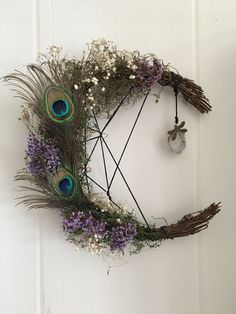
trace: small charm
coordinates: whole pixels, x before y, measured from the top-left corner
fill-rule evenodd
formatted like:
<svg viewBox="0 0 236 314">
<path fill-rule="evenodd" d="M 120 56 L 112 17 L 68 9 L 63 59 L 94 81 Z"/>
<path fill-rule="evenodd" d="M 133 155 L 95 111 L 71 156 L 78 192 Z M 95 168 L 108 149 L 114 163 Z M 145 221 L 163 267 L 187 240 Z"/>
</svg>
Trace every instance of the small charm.
<svg viewBox="0 0 236 314">
<path fill-rule="evenodd" d="M 185 148 L 186 146 L 185 133 L 187 132 L 187 128 L 183 128 L 185 124 L 185 121 L 184 121 L 178 126 L 179 125 L 175 125 L 174 129 L 167 132 L 169 135 L 168 139 L 169 145 L 172 151 L 178 154 L 181 154 Z"/>
</svg>

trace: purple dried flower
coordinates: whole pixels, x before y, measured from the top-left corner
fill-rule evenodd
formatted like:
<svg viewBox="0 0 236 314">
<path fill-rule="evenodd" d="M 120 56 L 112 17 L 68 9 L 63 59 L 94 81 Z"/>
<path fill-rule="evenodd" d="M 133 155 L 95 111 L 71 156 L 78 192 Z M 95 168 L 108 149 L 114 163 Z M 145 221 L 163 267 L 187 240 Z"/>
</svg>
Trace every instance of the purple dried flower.
<svg viewBox="0 0 236 314">
<path fill-rule="evenodd" d="M 27 168 L 31 173 L 32 175 L 39 176 L 44 176 L 45 172 L 44 167 L 46 167 L 48 171 L 54 173 L 60 163 L 59 150 L 55 145 L 51 139 L 43 139 L 39 140 L 33 133 L 29 133 L 27 146 L 26 153 L 27 162 L 26 163 Z"/>
<path fill-rule="evenodd" d="M 137 68 L 136 73 L 136 83 L 138 88 L 142 90 L 144 90 L 152 88 L 161 78 L 163 71 L 163 65 L 158 59 L 154 58 L 151 60 L 141 59 L 136 61 Z"/>
<path fill-rule="evenodd" d="M 63 226 L 65 231 L 72 232 L 79 230 L 80 230 L 87 234 L 88 235 L 96 235 L 105 236 L 106 232 L 106 222 L 97 220 L 90 214 L 88 215 L 90 216 L 86 216 L 84 212 L 80 211 L 76 212 L 73 212 L 70 217 L 71 218 L 65 218 L 63 221 Z"/>
<path fill-rule="evenodd" d="M 96 220 L 90 215 L 84 222 L 82 229 L 86 234 L 91 235 L 101 235 L 101 236 L 105 235 L 106 231 L 106 222 L 102 221 L 100 221 Z"/>
<path fill-rule="evenodd" d="M 136 236 L 137 232 L 136 227 L 130 223 L 124 223 L 112 228 L 111 234 L 110 247 L 112 251 L 118 251 L 124 249 L 124 248 L 127 244 L 130 241 Z"/>
<path fill-rule="evenodd" d="M 73 212 L 70 217 L 71 218 L 64 218 L 63 223 L 64 230 L 69 232 L 73 232 L 79 229 L 81 229 L 84 223 L 85 215 L 82 211 L 77 211 L 79 212 Z"/>
</svg>

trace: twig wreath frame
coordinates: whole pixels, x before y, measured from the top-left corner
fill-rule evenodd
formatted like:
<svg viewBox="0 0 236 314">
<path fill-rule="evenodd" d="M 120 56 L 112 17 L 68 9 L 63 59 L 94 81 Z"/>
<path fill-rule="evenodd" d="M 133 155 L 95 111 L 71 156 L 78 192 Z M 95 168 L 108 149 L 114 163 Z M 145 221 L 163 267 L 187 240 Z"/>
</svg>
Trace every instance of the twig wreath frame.
<svg viewBox="0 0 236 314">
<path fill-rule="evenodd" d="M 67 234 L 68 240 L 74 243 L 76 247 L 99 253 L 106 251 L 113 253 L 123 252 L 127 245 L 131 253 L 138 253 L 144 246 L 153 247 L 159 246 L 161 241 L 194 234 L 207 228 L 210 220 L 220 211 L 220 203 L 213 203 L 203 210 L 186 215 L 175 224 L 156 227 L 154 223 L 148 223 L 119 166 L 125 150 L 137 121 L 136 120 L 118 162 L 110 150 L 103 136 L 103 132 L 123 104 L 134 102 L 138 99 L 142 99 L 142 105 L 138 117 L 151 89 L 157 84 L 171 87 L 176 95 L 181 94 L 185 102 L 193 106 L 201 113 L 208 113 L 212 109 L 201 87 L 190 80 L 172 71 L 170 66 L 165 64 L 153 54 L 142 55 L 138 52 L 119 51 L 113 43 L 102 38 L 91 42 L 81 59 L 60 57 L 60 48 L 54 46 L 50 48 L 48 55 L 41 54 L 37 64 L 29 64 L 25 71 L 16 71 L 4 77 L 24 103 L 21 118 L 29 131 L 25 160 L 26 167 L 18 171 L 15 180 L 27 182 L 31 185 L 21 185 L 22 190 L 32 192 L 22 197 L 20 201 L 29 208 L 47 208 L 59 210 L 63 218 L 63 229 Z M 91 184 L 98 184 L 89 176 L 88 165 L 97 143 L 101 144 L 102 152 L 106 147 L 117 167 L 109 183 L 107 178 L 107 188 L 99 187 L 107 193 L 107 200 L 99 194 L 92 193 Z M 145 222 L 140 222 L 134 214 L 125 210 L 123 205 L 115 203 L 112 199 L 110 193 L 110 188 L 117 171 L 121 174 Z M 96 118 L 106 116 L 108 120 L 104 128 L 100 129 Z M 92 151 L 89 155 L 86 148 L 87 141 L 96 141 Z M 171 137 L 176 138 L 176 133 L 180 131 L 184 123 L 169 132 Z M 104 160 L 104 168 L 106 174 L 106 165 Z"/>
</svg>

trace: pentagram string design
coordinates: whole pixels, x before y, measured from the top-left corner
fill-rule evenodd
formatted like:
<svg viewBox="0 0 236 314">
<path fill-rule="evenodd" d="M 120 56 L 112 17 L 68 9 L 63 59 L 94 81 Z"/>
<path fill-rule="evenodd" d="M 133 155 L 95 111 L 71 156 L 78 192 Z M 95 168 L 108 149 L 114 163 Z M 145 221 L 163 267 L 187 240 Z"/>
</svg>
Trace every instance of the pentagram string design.
<svg viewBox="0 0 236 314">
<path fill-rule="evenodd" d="M 148 228 L 150 228 L 146 218 L 137 200 L 137 199 L 132 191 L 130 186 L 123 172 L 120 167 L 120 164 L 124 156 L 129 143 L 138 121 L 142 112 L 148 96 L 150 92 L 149 90 L 144 97 L 131 129 L 128 135 L 123 148 L 118 159 L 115 158 L 104 136 L 104 132 L 113 120 L 115 116 L 127 98 L 130 91 L 129 91 L 126 96 L 122 99 L 108 120 L 103 128 L 100 128 L 97 117 L 93 109 L 92 112 L 92 116 L 94 123 L 95 128 L 91 129 L 94 133 L 95 131 L 97 135 L 90 138 L 86 139 L 87 142 L 95 141 L 91 149 L 91 151 L 86 162 L 84 166 L 84 171 L 81 179 L 85 178 L 87 184 L 88 192 L 90 193 L 89 181 L 90 181 L 102 190 L 107 196 L 112 203 L 118 207 L 120 206 L 115 203 L 111 196 L 111 188 L 117 173 L 119 173 L 141 215 Z M 100 146 L 103 164 L 103 168 L 105 177 L 106 187 L 102 186 L 97 182 L 88 174 L 87 167 L 90 160 L 95 151 L 95 149 Z M 111 176 L 109 180 L 105 151 L 109 154 L 113 161 L 115 165 L 115 169 Z"/>
</svg>

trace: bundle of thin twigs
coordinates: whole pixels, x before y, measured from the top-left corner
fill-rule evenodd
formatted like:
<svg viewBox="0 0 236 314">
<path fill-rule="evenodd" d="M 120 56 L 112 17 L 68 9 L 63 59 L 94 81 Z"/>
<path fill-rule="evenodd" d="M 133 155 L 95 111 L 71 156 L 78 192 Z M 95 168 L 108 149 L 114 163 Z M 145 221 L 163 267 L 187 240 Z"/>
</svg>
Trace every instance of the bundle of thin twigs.
<svg viewBox="0 0 236 314">
<path fill-rule="evenodd" d="M 165 86 L 169 85 L 170 86 L 174 89 L 176 93 L 180 92 L 183 96 L 184 100 L 192 105 L 202 113 L 207 113 L 211 110 L 211 106 L 208 99 L 205 95 L 203 90 L 202 90 L 201 86 L 197 85 L 194 81 L 187 78 L 183 78 L 180 74 L 177 74 L 171 71 L 165 70 L 162 75 L 162 77 L 160 81 L 159 82 L 160 84 Z"/>
<path fill-rule="evenodd" d="M 210 206 L 203 210 L 199 211 L 189 214 L 186 215 L 180 220 L 175 224 L 160 227 L 160 232 L 162 240 L 163 239 L 173 239 L 178 237 L 182 237 L 194 234 L 199 232 L 207 228 L 210 220 L 220 211 L 221 203 L 212 203 Z"/>
</svg>

